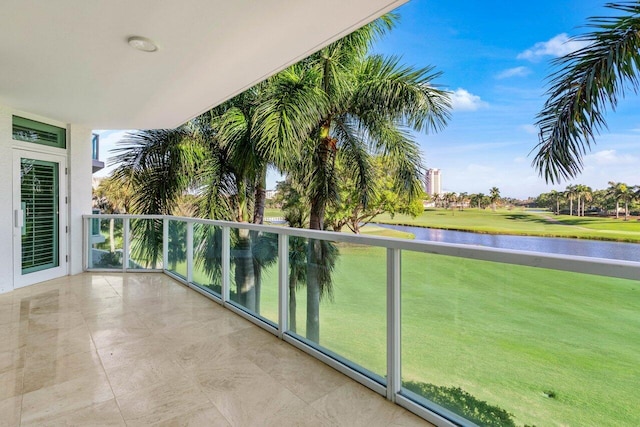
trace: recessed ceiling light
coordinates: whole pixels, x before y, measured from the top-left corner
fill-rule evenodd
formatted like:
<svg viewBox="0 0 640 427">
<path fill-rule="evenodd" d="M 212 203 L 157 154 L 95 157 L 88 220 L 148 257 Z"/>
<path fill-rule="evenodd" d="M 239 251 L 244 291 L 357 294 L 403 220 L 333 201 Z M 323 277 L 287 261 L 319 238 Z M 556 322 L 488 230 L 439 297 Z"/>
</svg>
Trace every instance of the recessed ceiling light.
<svg viewBox="0 0 640 427">
<path fill-rule="evenodd" d="M 127 39 L 129 45 L 135 49 L 146 52 L 154 52 L 158 50 L 157 45 L 151 40 L 143 37 L 137 36 L 132 36 Z"/>
</svg>

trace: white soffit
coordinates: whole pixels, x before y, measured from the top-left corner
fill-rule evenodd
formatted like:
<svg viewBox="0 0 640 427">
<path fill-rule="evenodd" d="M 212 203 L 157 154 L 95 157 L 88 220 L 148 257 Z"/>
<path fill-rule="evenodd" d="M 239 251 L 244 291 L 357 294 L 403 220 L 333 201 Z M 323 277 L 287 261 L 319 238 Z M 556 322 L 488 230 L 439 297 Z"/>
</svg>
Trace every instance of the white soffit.
<svg viewBox="0 0 640 427">
<path fill-rule="evenodd" d="M 96 129 L 133 129 L 174 127 L 239 93 L 265 78 L 402 4 L 407 0 L 93 0 L 78 1 L 4 0 L 0 9 L 0 104 L 67 123 L 81 124 Z M 141 36 L 152 40 L 159 48 L 152 53 L 136 51 L 126 42 L 130 36 Z"/>
</svg>

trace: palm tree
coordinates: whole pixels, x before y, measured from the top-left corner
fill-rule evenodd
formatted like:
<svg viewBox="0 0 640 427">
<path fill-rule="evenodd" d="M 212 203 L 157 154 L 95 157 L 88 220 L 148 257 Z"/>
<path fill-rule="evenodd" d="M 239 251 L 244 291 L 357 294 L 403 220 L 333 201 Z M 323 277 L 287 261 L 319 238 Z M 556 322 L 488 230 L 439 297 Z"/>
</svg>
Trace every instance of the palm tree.
<svg viewBox="0 0 640 427">
<path fill-rule="evenodd" d="M 113 214 L 120 214 L 127 213 L 130 208 L 132 196 L 131 186 L 128 181 L 119 179 L 115 177 L 103 178 L 94 192 L 94 204 L 102 213 Z M 109 221 L 109 230 L 110 252 L 115 254 L 115 221 L 112 217 Z"/>
<path fill-rule="evenodd" d="M 616 220 L 619 216 L 620 201 L 623 201 L 625 204 L 625 221 L 628 220 L 628 204 L 633 200 L 634 196 L 632 189 L 628 185 L 624 183 L 617 183 L 610 180 L 609 185 L 607 191 L 608 195 L 615 200 L 616 204 Z"/>
<path fill-rule="evenodd" d="M 620 95 L 624 97 L 627 87 L 636 92 L 640 88 L 638 72 L 640 61 L 640 39 L 637 35 L 640 30 L 640 1 L 619 3 L 610 3 L 605 6 L 623 14 L 616 16 L 590 18 L 590 27 L 594 30 L 575 39 L 587 43 L 585 47 L 553 61 L 560 68 L 551 75 L 551 86 L 547 93 L 548 99 L 538 116 L 539 138 L 533 165 L 547 181 L 553 182 L 574 177 L 583 169 L 582 157 L 595 142 L 595 134 L 606 126 L 605 113 L 608 107 L 615 110 Z"/>
<path fill-rule="evenodd" d="M 419 147 L 407 131 L 407 127 L 419 131 L 437 131 L 445 125 L 448 118 L 449 100 L 447 92 L 437 89 L 432 82 L 441 74 L 428 67 L 418 69 L 401 65 L 398 58 L 367 54 L 373 42 L 393 26 L 397 16 L 390 14 L 359 29 L 272 78 L 269 86 L 273 89 L 267 102 L 259 108 L 258 117 L 262 127 L 261 149 L 274 153 L 299 153 L 299 158 L 293 162 L 288 158 L 272 155 L 278 167 L 290 171 L 307 192 L 310 208 L 310 229 L 323 230 L 326 206 L 338 197 L 335 167 L 337 159 L 351 170 L 364 206 L 371 194 L 372 155 L 382 155 L 393 172 L 395 190 L 414 197 L 421 196 L 421 163 Z M 319 303 L 326 290 L 320 287 L 316 275 L 309 271 L 307 278 L 307 338 L 319 343 Z M 308 266 L 321 265 L 321 247 L 313 245 Z"/>
<path fill-rule="evenodd" d="M 171 214 L 177 207 L 181 195 L 189 189 L 198 193 L 199 205 L 198 213 L 201 217 L 242 222 L 262 222 L 267 161 L 263 154 L 256 152 L 256 135 L 253 118 L 260 98 L 263 85 L 258 85 L 216 108 L 201 115 L 175 130 L 160 130 L 142 131 L 129 135 L 122 143 L 116 161 L 122 164 L 116 173 L 120 176 L 129 178 L 137 190 L 132 204 L 136 213 Z M 238 302 L 259 314 L 261 263 L 252 253 L 253 248 L 260 238 L 260 233 L 239 229 L 234 231 L 233 242 L 234 277 Z M 148 251 L 148 259 L 157 260 L 160 253 L 161 221 L 136 221 L 139 234 L 148 238 L 141 239 L 140 250 Z M 201 241 L 213 244 L 217 238 L 214 233 Z M 204 270 L 214 273 L 218 270 L 213 266 Z M 212 262 L 217 263 L 216 257 L 206 257 Z"/>
<path fill-rule="evenodd" d="M 495 213 L 496 209 L 496 205 L 497 203 L 500 199 L 500 192 L 498 188 L 494 186 L 490 190 L 490 196 L 489 194 L 491 205 L 492 205 L 492 209 Z"/>
<path fill-rule="evenodd" d="M 570 216 L 574 215 L 573 214 L 573 204 L 574 198 L 577 194 L 576 187 L 575 185 L 568 185 L 566 188 L 564 193 L 566 197 L 568 197 L 570 202 L 569 213 Z"/>
</svg>

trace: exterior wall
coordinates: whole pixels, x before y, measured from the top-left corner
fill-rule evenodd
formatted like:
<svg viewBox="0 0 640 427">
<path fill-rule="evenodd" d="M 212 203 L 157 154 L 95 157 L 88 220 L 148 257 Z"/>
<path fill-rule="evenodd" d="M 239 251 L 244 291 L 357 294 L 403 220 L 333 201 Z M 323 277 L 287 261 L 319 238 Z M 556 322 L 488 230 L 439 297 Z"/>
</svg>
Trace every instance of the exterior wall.
<svg viewBox="0 0 640 427">
<path fill-rule="evenodd" d="M 0 105 L 0 145 L 2 149 L 0 159 L 0 225 L 0 294 L 14 289 L 13 219 L 13 152 L 15 148 L 65 156 L 68 170 L 66 185 L 68 200 L 67 210 L 69 231 L 67 245 L 69 260 L 67 272 L 71 274 L 81 273 L 83 267 L 82 214 L 91 214 L 91 180 L 92 176 L 91 145 L 91 129 L 80 126 L 65 124 Z M 12 118 L 14 114 L 27 118 L 67 128 L 67 149 L 65 150 L 12 140 Z"/>
<path fill-rule="evenodd" d="M 83 271 L 83 235 L 82 214 L 92 214 L 92 144 L 91 140 L 92 134 L 91 129 L 75 125 L 68 126 L 69 141 L 68 158 L 67 162 L 69 171 L 68 179 L 69 185 L 68 189 L 69 199 L 69 274 L 77 274 Z"/>
<path fill-rule="evenodd" d="M 2 148 L 0 158 L 0 199 L 3 203 L 0 203 L 0 293 L 7 292 L 13 290 L 13 218 L 12 195 L 12 140 L 11 136 L 12 130 L 12 112 L 7 108 L 0 106 L 0 145 Z"/>
</svg>

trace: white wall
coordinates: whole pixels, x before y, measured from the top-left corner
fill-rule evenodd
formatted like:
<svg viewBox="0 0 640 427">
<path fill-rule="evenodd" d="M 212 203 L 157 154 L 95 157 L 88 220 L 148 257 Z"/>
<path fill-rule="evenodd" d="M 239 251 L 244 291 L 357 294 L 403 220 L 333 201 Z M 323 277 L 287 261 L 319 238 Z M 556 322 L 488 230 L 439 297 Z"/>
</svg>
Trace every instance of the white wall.
<svg viewBox="0 0 640 427">
<path fill-rule="evenodd" d="M 27 112 L 17 111 L 5 106 L 0 106 L 0 175 L 0 294 L 14 289 L 13 218 L 13 149 L 18 148 L 65 156 L 67 160 L 68 175 L 66 184 L 68 199 L 68 222 L 69 230 L 67 246 L 67 252 L 69 256 L 68 274 L 77 274 L 83 271 L 83 237 L 82 214 L 91 214 L 91 180 L 92 176 L 91 141 L 91 129 L 86 127 L 61 123 L 31 114 Z M 14 114 L 27 118 L 67 128 L 67 149 L 64 150 L 12 140 L 12 118 Z"/>
<path fill-rule="evenodd" d="M 68 128 L 69 141 L 68 158 L 68 166 L 69 172 L 68 179 L 69 185 L 68 189 L 69 201 L 69 273 L 73 275 L 83 271 L 83 235 L 82 214 L 92 214 L 92 194 L 91 190 L 92 180 L 92 160 L 91 129 L 71 124 Z"/>
<path fill-rule="evenodd" d="M 13 289 L 13 247 L 12 243 L 13 239 L 12 178 L 12 112 L 6 107 L 0 106 L 0 147 L 3 147 L 0 151 L 0 293 L 8 292 Z"/>
</svg>

